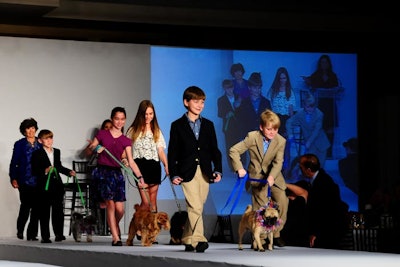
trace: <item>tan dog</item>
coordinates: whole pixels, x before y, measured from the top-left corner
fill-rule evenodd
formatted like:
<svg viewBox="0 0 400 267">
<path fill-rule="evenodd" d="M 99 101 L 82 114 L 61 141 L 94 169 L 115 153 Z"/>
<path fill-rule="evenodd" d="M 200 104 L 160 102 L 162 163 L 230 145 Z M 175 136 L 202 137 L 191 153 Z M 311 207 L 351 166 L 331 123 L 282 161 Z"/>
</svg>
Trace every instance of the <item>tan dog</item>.
<svg viewBox="0 0 400 267">
<path fill-rule="evenodd" d="M 170 230 L 170 223 L 168 214 L 164 212 L 152 212 L 149 210 L 140 208 L 140 204 L 135 204 L 135 212 L 130 223 L 128 237 L 126 243 L 127 246 L 133 246 L 133 240 L 136 234 L 141 235 L 141 246 L 152 246 L 155 241 L 161 230 Z"/>
<path fill-rule="evenodd" d="M 252 246 L 255 251 L 265 251 L 263 246 L 267 237 L 269 238 L 268 250 L 273 250 L 273 232 L 276 227 L 280 223 L 278 210 L 276 208 L 268 206 L 264 207 L 257 211 L 253 211 L 251 205 L 248 205 L 243 215 L 239 224 L 238 235 L 239 233 L 239 250 L 243 250 L 242 241 L 243 235 L 247 230 L 251 231 L 253 241 Z"/>
</svg>

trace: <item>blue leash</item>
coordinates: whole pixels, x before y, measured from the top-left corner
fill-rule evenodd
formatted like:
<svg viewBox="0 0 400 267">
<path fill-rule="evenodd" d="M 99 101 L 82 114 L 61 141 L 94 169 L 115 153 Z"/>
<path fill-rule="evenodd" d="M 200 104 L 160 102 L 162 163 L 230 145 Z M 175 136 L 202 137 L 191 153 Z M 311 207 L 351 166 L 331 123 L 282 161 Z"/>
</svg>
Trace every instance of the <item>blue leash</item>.
<svg viewBox="0 0 400 267">
<path fill-rule="evenodd" d="M 249 176 L 247 172 L 246 175 L 242 178 L 241 179 L 238 175 L 238 178 L 231 193 L 228 198 L 224 206 L 221 210 L 221 214 L 223 214 L 224 209 L 226 208 L 236 193 L 236 197 L 229 214 L 230 216 L 237 205 L 237 204 L 243 191 L 245 185 L 247 181 L 254 181 L 262 183 L 267 183 L 267 180 L 257 179 L 253 178 L 249 178 Z M 268 186 L 268 197 L 270 203 L 271 193 L 271 188 L 272 187 Z"/>
</svg>

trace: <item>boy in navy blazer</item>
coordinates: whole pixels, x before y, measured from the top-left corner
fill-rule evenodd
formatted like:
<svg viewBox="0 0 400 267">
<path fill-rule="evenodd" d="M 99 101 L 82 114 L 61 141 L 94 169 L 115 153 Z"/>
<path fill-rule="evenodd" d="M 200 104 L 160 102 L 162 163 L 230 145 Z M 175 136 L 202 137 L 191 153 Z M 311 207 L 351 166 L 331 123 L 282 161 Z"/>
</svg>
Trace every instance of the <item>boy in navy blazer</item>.
<svg viewBox="0 0 400 267">
<path fill-rule="evenodd" d="M 205 118 L 200 115 L 204 107 L 204 103 L 206 98 L 204 91 L 196 86 L 190 86 L 183 92 L 183 103 L 187 111 L 182 117 L 171 123 L 170 136 L 168 148 L 168 159 L 170 179 L 174 185 L 182 185 L 184 195 L 187 206 L 188 218 L 183 230 L 182 242 L 185 246 L 185 251 L 189 251 L 204 252 L 208 247 L 208 241 L 204 235 L 203 214 L 203 208 L 208 196 L 210 183 L 219 182 L 222 177 L 222 155 L 218 147 L 215 129 L 213 122 Z"/>
</svg>

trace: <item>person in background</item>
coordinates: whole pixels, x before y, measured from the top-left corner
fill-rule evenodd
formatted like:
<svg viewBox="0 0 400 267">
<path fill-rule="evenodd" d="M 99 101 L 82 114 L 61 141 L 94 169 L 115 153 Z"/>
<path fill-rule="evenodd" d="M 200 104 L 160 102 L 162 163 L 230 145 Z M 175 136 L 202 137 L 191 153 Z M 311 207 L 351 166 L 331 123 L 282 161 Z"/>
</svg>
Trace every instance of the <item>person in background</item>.
<svg viewBox="0 0 400 267">
<path fill-rule="evenodd" d="M 336 103 L 335 93 L 325 95 L 324 91 L 327 91 L 327 89 L 333 89 L 339 87 L 339 80 L 336 74 L 333 69 L 331 58 L 326 54 L 322 54 L 318 60 L 317 68 L 311 75 L 307 77 L 303 77 L 306 84 L 311 88 L 311 92 L 321 89 L 324 90 L 317 94 L 322 94 L 318 96 L 318 105 L 320 109 L 324 114 L 323 128 L 326 133 L 331 144 L 333 144 L 334 138 L 334 133 L 335 127 L 338 127 L 338 119 Z M 328 150 L 328 157 L 332 157 L 332 151 L 331 146 Z"/>
<path fill-rule="evenodd" d="M 296 99 L 290 80 L 289 73 L 285 67 L 281 67 L 277 69 L 276 74 L 266 98 L 270 101 L 271 105 L 271 109 L 278 115 L 281 121 L 281 126 L 279 132 L 282 136 L 287 137 L 286 128 L 286 120 L 293 115 L 296 110 Z"/>
<path fill-rule="evenodd" d="M 234 86 L 232 80 L 228 79 L 224 79 L 222 83 L 222 87 L 224 90 L 224 95 L 220 96 L 217 101 L 218 111 L 218 117 L 222 119 L 222 131 L 225 137 L 225 143 L 226 155 L 228 159 L 228 164 L 232 170 L 230 163 L 229 154 L 229 150 L 231 146 L 239 141 L 240 137 L 238 136 L 239 128 L 238 122 L 235 113 L 237 107 L 237 99 L 234 93 Z"/>
<path fill-rule="evenodd" d="M 271 105 L 269 100 L 261 94 L 263 82 L 262 83 L 261 73 L 257 72 L 253 72 L 250 76 L 248 80 L 248 84 L 250 92 L 250 96 L 242 100 L 241 105 L 237 109 L 237 114 L 239 122 L 241 126 L 241 131 L 240 135 L 242 138 L 250 131 L 259 130 L 259 123 L 260 115 L 267 109 L 271 109 Z"/>
<path fill-rule="evenodd" d="M 171 123 L 170 134 L 170 138 L 168 146 L 168 156 L 170 179 L 174 185 L 181 185 L 183 190 L 187 207 L 188 219 L 184 227 L 182 238 L 182 242 L 185 246 L 185 251 L 189 252 L 194 251 L 202 253 L 209 247 L 207 239 L 204 234 L 203 215 L 204 208 L 209 192 L 210 183 L 219 182 L 222 178 L 222 155 L 218 147 L 215 129 L 213 122 L 201 116 L 204 106 L 206 96 L 203 90 L 196 86 L 191 86 L 186 88 L 183 94 L 183 103 L 187 111 L 182 117 Z"/>
<path fill-rule="evenodd" d="M 342 144 L 346 151 L 346 157 L 339 160 L 338 165 L 339 173 L 343 180 L 346 186 L 356 194 L 359 195 L 359 183 L 358 168 L 359 170 L 358 161 L 358 142 L 357 138 L 351 138 Z"/>
<path fill-rule="evenodd" d="M 101 128 L 99 129 L 106 130 L 110 130 L 112 127 L 112 121 L 109 119 L 107 119 L 103 121 L 101 125 Z"/>
<path fill-rule="evenodd" d="M 120 161 L 124 152 L 127 158 L 128 165 L 139 180 L 139 186 L 144 186 L 144 180 L 138 167 L 132 157 L 132 144 L 131 140 L 123 134 L 123 128 L 126 122 L 126 110 L 122 107 L 114 107 L 111 112 L 112 129 L 106 130 L 100 130 L 90 144 L 88 149 L 95 150 L 99 154 L 97 167 L 93 170 L 92 175 L 93 179 L 97 179 L 99 183 L 100 196 L 106 202 L 107 221 L 112 237 L 112 246 L 122 246 L 121 235 L 119 223 L 124 214 L 124 202 L 126 201 L 125 188 L 125 179 L 122 173 Z"/>
<path fill-rule="evenodd" d="M 24 137 L 14 143 L 12 156 L 9 168 L 9 172 L 10 182 L 13 188 L 18 189 L 19 193 L 20 203 L 19 212 L 17 220 L 17 236 L 20 240 L 24 238 L 24 232 L 27 221 L 29 220 L 27 231 L 27 241 L 37 241 L 39 216 L 37 208 L 38 201 L 37 184 L 37 177 L 32 174 L 31 167 L 31 159 L 32 153 L 42 147 L 36 136 L 36 132 L 38 129 L 38 124 L 34 118 L 29 118 L 24 120 L 20 123 L 19 130 Z"/>
<path fill-rule="evenodd" d="M 245 99 L 246 98 L 250 95 L 250 92 L 248 86 L 248 82 L 243 76 L 245 72 L 245 70 L 242 64 L 240 63 L 235 63 L 231 65 L 230 72 L 233 78 L 232 80 L 234 85 L 234 93 L 237 100 L 238 105 L 240 105 L 241 100 Z"/>
<path fill-rule="evenodd" d="M 59 173 L 69 176 L 74 176 L 76 175 L 75 171 L 64 167 L 61 162 L 61 153 L 59 149 L 53 147 L 53 132 L 47 129 L 44 129 L 39 132 L 38 137 L 39 142 L 42 144 L 42 148 L 33 152 L 31 160 L 32 172 L 37 178 L 37 184 L 39 195 L 40 209 L 39 216 L 41 236 L 42 238 L 41 243 L 51 243 L 49 226 L 51 213 L 51 220 L 56 242 L 62 241 L 66 239 L 63 233 L 64 227 L 64 217 L 63 204 L 65 191 L 63 182 Z"/>
<path fill-rule="evenodd" d="M 323 128 L 322 127 L 324 114 L 318 108 L 314 97 L 312 94 L 308 94 L 306 98 L 303 101 L 303 108 L 297 111 L 292 117 L 288 119 L 286 123 L 286 127 L 288 132 L 288 141 L 291 143 L 294 137 L 292 133 L 295 126 L 300 126 L 304 145 L 306 153 L 311 153 L 316 154 L 322 167 L 324 166 L 327 155 L 327 150 L 331 145 Z"/>
<path fill-rule="evenodd" d="M 279 134 L 280 134 L 287 139 L 288 135 L 286 128 L 286 123 L 287 119 L 291 117 L 294 113 L 296 109 L 296 98 L 291 84 L 289 75 L 288 70 L 284 67 L 279 67 L 276 72 L 275 77 L 269 90 L 266 97 L 271 103 L 271 108 L 279 117 L 281 122 L 281 126 L 279 129 Z M 284 171 L 288 170 L 290 162 L 290 143 L 288 142 L 285 149 L 285 154 L 284 165 L 283 167 Z"/>
<path fill-rule="evenodd" d="M 97 179 L 91 179 L 91 189 L 90 206 L 92 210 L 92 213 L 97 215 L 98 221 L 98 231 L 102 236 L 110 232 L 106 224 L 106 212 L 104 212 L 106 205 L 105 201 L 101 197 L 98 181 Z M 85 150 L 85 154 L 90 157 L 88 165 L 92 171 L 97 165 L 98 153 L 93 153 L 89 148 L 91 141 L 89 139 L 89 143 Z M 109 119 L 105 119 L 100 126 L 100 130 L 107 130 L 111 129 L 112 125 L 112 121 Z"/>
<path fill-rule="evenodd" d="M 336 74 L 333 70 L 332 62 L 328 54 L 324 54 L 319 57 L 317 65 L 317 69 L 309 76 L 307 77 L 303 77 L 303 78 L 307 85 L 309 85 L 312 89 L 323 88 L 333 88 L 339 86 L 339 83 L 338 78 Z"/>
<path fill-rule="evenodd" d="M 262 112 L 259 119 L 259 129 L 249 132 L 244 139 L 231 147 L 229 155 L 231 159 L 233 168 L 237 172 L 239 177 L 243 178 L 248 172 L 249 178 L 260 180 L 260 182 L 249 180 L 246 184 L 246 190 L 251 191 L 252 199 L 252 207 L 255 212 L 268 203 L 268 188 L 271 188 L 271 199 L 279 206 L 279 215 L 282 222 L 274 232 L 273 239 L 273 244 L 281 247 L 285 246 L 285 241 L 280 237 L 280 232 L 284 227 L 286 220 L 288 205 L 288 199 L 285 192 L 286 188 L 286 183 L 281 171 L 283 163 L 286 139 L 279 134 L 280 120 L 277 114 L 268 109 Z M 240 157 L 244 152 L 249 152 L 250 160 L 246 171 Z"/>
<path fill-rule="evenodd" d="M 94 190 L 94 194 L 92 199 L 91 199 L 93 206 L 97 206 L 103 210 L 106 206 L 104 200 L 102 200 L 97 189 L 100 186 L 96 183 L 99 182 L 95 179 L 92 179 L 92 182 L 91 187 L 96 190 Z M 86 151 L 86 155 L 90 156 L 90 159 L 88 165 L 95 169 L 96 165 L 97 167 L 98 153 L 92 153 L 94 152 L 90 149 L 90 145 L 92 141 L 93 140 L 88 140 L 89 143 L 85 150 Z M 101 130 L 110 130 L 112 126 L 112 121 L 109 119 L 105 119 L 102 123 L 100 129 Z"/>
<path fill-rule="evenodd" d="M 142 209 L 147 209 L 153 212 L 157 212 L 157 197 L 159 186 L 161 183 L 161 170 L 160 161 L 164 165 L 165 175 L 169 175 L 167 159 L 165 151 L 166 147 L 165 139 L 159 126 L 154 106 L 150 100 L 144 100 L 140 102 L 135 119 L 127 130 L 126 136 L 132 140 L 132 146 L 133 158 L 144 177 L 144 185 L 138 188 L 141 199 L 141 203 L 140 205 Z"/>
<path fill-rule="evenodd" d="M 299 160 L 299 165 L 303 175 L 310 183 L 306 209 L 306 214 L 308 229 L 309 247 L 316 248 L 339 249 L 341 241 L 348 227 L 348 205 L 341 199 L 339 187 L 332 178 L 321 166 L 318 157 L 314 154 L 303 154 Z"/>
</svg>

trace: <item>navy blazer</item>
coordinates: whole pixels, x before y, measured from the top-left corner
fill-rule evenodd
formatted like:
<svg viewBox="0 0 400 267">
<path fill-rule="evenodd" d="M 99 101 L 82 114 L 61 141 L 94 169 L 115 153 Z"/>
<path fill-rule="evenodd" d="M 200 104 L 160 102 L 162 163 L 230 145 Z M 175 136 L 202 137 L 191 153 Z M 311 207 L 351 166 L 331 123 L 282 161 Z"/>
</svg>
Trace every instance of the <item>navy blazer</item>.
<svg viewBox="0 0 400 267">
<path fill-rule="evenodd" d="M 44 148 L 42 148 L 33 152 L 31 162 L 32 169 L 32 173 L 37 177 L 37 185 L 40 191 L 45 191 L 46 184 L 48 177 L 45 173 L 46 168 L 52 165 L 50 161 Z M 60 193 L 64 193 L 64 186 L 61 178 L 60 173 L 68 176 L 71 170 L 62 166 L 60 158 L 60 150 L 53 147 L 54 155 L 54 165 L 53 165 L 56 169 L 57 173 L 52 173 L 49 184 L 48 192 Z"/>
<path fill-rule="evenodd" d="M 222 174 L 222 155 L 218 147 L 215 129 L 213 122 L 205 118 L 201 118 L 201 124 L 198 141 L 196 138 L 189 124 L 187 116 L 185 115 L 171 123 L 170 136 L 168 148 L 168 160 L 169 174 L 172 181 L 177 175 L 182 178 L 184 183 L 192 180 L 195 174 L 198 165 L 200 165 L 203 174 L 209 179 L 213 179 L 213 173 L 218 172 Z"/>
</svg>

